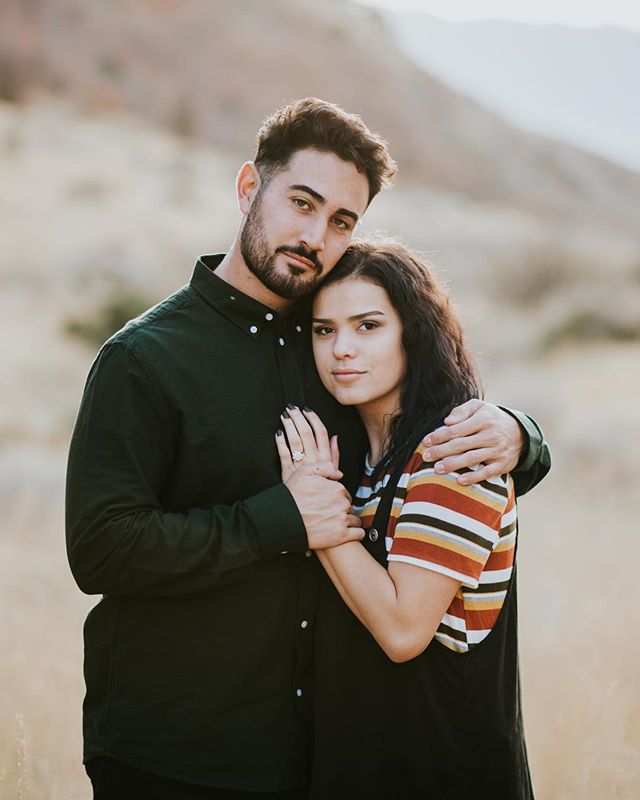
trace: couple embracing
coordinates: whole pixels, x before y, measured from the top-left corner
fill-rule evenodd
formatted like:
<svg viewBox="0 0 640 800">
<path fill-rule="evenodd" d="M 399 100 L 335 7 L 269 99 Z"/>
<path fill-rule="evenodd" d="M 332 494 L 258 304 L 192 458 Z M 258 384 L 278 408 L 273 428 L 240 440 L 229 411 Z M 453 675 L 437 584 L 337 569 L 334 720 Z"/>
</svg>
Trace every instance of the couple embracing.
<svg viewBox="0 0 640 800">
<path fill-rule="evenodd" d="M 256 159 L 243 165 L 236 181 L 242 224 L 229 253 L 198 258 L 190 283 L 128 325 L 103 346 L 88 378 L 71 445 L 67 489 L 67 543 L 71 568 L 82 591 L 104 595 L 85 623 L 84 761 L 97 800 L 241 798 L 532 798 L 519 700 L 515 558 L 517 543 L 516 499 L 549 471 L 549 452 L 537 424 L 523 413 L 482 403 L 480 382 L 450 299 L 428 266 L 401 244 L 354 240 L 354 229 L 375 195 L 393 176 L 394 166 L 385 144 L 361 119 L 319 99 L 305 99 L 280 109 L 259 129 Z"/>
</svg>

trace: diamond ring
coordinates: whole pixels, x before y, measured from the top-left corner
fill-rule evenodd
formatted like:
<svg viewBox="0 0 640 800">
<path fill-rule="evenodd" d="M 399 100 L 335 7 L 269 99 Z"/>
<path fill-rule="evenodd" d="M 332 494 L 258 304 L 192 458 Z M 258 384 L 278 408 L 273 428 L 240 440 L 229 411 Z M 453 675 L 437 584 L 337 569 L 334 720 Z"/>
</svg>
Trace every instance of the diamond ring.
<svg viewBox="0 0 640 800">
<path fill-rule="evenodd" d="M 294 450 L 292 453 L 292 460 L 295 462 L 300 462 L 304 460 L 304 454 L 302 451 L 298 450 Z"/>
</svg>

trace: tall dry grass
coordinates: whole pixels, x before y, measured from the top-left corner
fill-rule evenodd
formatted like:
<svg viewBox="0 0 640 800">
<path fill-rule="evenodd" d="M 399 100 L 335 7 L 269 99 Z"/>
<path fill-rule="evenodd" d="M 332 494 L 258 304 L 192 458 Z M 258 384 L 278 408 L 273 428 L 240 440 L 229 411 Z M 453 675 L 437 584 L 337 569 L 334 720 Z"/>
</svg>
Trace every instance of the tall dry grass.
<svg viewBox="0 0 640 800">
<path fill-rule="evenodd" d="M 541 487 L 520 502 L 521 542 L 519 553 L 520 615 L 525 717 L 536 796 L 541 800 L 632 800 L 640 795 L 640 699 L 637 689 L 640 649 L 635 636 L 640 620 L 640 607 L 634 600 L 635 574 L 640 551 L 637 520 L 640 514 L 640 498 L 603 471 L 590 472 L 588 463 L 562 462 Z M 15 800 L 81 800 L 90 796 L 90 788 L 81 766 L 82 621 L 92 601 L 76 590 L 66 564 L 63 542 L 61 479 L 64 459 L 60 453 L 33 471 L 50 476 L 46 487 L 22 488 L 4 501 L 4 530 L 0 545 L 0 607 L 4 611 L 0 634 L 0 683 L 5 689 L 0 695 L 0 799 Z"/>
<path fill-rule="evenodd" d="M 13 496 L 3 493 L 2 534 L 0 541 L 0 605 L 2 620 L 0 628 L 0 738 L 0 799 L 5 800 L 83 800 L 90 796 L 90 787 L 81 766 L 82 623 L 91 602 L 76 589 L 66 565 L 64 549 L 61 478 L 65 459 L 58 457 L 50 460 L 47 467 L 56 471 L 58 479 L 50 486 L 14 487 Z M 11 458 L 2 458 L 3 471 L 11 468 Z"/>
</svg>

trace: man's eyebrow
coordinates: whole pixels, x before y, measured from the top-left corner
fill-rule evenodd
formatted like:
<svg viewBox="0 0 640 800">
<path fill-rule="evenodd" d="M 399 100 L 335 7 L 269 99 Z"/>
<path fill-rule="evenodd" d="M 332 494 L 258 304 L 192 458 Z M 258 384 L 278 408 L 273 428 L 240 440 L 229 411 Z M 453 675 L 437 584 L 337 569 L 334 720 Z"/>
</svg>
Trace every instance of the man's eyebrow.
<svg viewBox="0 0 640 800">
<path fill-rule="evenodd" d="M 294 184 L 289 186 L 290 189 L 295 190 L 303 191 L 307 193 L 316 200 L 319 204 L 325 204 L 326 200 L 321 194 L 312 188 L 306 185 L 302 184 Z"/>
<path fill-rule="evenodd" d="M 369 317 L 377 315 L 384 316 L 384 312 L 377 310 L 374 310 L 362 313 L 348 317 L 349 321 L 355 321 Z M 323 318 L 319 318 L 313 317 L 312 322 L 317 323 L 328 324 L 332 322 L 332 320 Z"/>
<path fill-rule="evenodd" d="M 320 204 L 323 205 L 326 203 L 326 199 L 317 191 L 307 185 L 301 184 L 293 184 L 288 187 L 292 190 L 302 191 L 308 194 Z M 349 209 L 341 208 L 336 211 L 336 215 L 340 215 L 350 217 L 356 224 L 359 220 L 359 215 Z"/>
</svg>

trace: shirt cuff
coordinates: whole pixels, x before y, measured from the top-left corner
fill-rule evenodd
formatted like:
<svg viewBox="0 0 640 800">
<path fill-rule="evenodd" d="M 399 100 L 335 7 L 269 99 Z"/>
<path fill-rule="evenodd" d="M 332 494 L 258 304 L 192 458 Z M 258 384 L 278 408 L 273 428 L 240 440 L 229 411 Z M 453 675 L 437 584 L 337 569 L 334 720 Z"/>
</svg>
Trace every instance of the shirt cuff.
<svg viewBox="0 0 640 800">
<path fill-rule="evenodd" d="M 285 551 L 292 552 L 304 552 L 308 547 L 308 540 L 305 526 L 297 506 L 288 488 L 282 483 L 256 494 L 245 501 L 245 507 L 254 524 L 263 557 L 275 556 Z"/>
<path fill-rule="evenodd" d="M 500 408 L 514 418 L 518 423 L 525 437 L 525 441 L 521 455 L 515 470 L 519 472 L 526 472 L 531 469 L 538 460 L 542 441 L 542 434 L 536 423 L 527 415 L 521 411 L 515 410 L 500 406 Z"/>
</svg>

